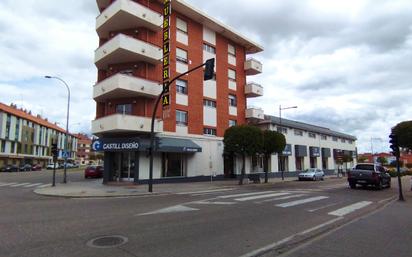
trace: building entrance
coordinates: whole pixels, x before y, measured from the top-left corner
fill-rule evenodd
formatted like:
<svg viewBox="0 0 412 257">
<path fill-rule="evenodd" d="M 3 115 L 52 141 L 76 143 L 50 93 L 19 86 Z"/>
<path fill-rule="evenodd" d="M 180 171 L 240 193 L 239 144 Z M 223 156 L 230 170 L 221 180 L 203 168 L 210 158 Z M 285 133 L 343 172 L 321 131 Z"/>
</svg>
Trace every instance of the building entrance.
<svg viewBox="0 0 412 257">
<path fill-rule="evenodd" d="M 114 175 L 115 180 L 126 181 L 133 181 L 135 176 L 136 156 L 135 152 L 116 152 L 114 157 L 113 168 L 114 172 L 113 177 Z"/>
</svg>

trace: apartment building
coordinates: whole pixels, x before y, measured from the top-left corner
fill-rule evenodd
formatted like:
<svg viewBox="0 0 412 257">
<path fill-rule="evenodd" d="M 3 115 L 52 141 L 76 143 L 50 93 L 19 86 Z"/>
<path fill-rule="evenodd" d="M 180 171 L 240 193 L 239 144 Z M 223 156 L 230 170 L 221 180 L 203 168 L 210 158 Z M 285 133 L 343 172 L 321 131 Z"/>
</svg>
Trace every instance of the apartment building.
<svg viewBox="0 0 412 257">
<path fill-rule="evenodd" d="M 262 86 L 256 83 L 248 82 L 247 76 L 262 73 L 262 63 L 247 56 L 263 51 L 262 47 L 201 11 L 181 0 L 173 0 L 170 24 L 170 79 L 181 74 L 211 58 L 215 58 L 215 76 L 213 80 L 203 81 L 203 71 L 200 69 L 184 76 L 170 86 L 171 103 L 166 112 L 160 107 L 156 113 L 155 130 L 157 139 L 154 163 L 154 179 L 160 179 L 202 177 L 213 175 L 223 175 L 223 148 L 222 137 L 229 126 L 246 123 L 247 98 L 260 96 L 264 93 Z M 93 89 L 93 96 L 96 103 L 96 118 L 92 122 L 92 133 L 100 138 L 93 142 L 92 149 L 104 152 L 105 182 L 120 179 L 138 182 L 147 179 L 149 175 L 149 159 L 147 155 L 152 112 L 155 100 L 162 90 L 162 58 L 163 18 L 162 14 L 164 1 L 142 0 L 96 0 L 101 14 L 96 19 L 96 30 L 100 40 L 99 46 L 95 52 L 95 64 L 98 70 L 97 82 Z"/>
<path fill-rule="evenodd" d="M 59 158 L 62 159 L 66 135 L 65 130 L 52 123 L 38 115 L 34 116 L 31 112 L 26 110 L 17 108 L 15 104 L 7 105 L 0 102 L 0 167 L 9 164 L 13 164 L 18 165 L 27 163 L 34 164 L 39 164 L 44 167 L 52 158 L 51 153 L 51 146 L 52 142 L 56 142 L 59 150 Z M 74 135 L 69 135 L 68 142 L 69 153 L 68 158 L 74 160 L 76 156 L 77 146 L 77 139 Z"/>
<path fill-rule="evenodd" d="M 357 156 L 356 137 L 336 131 L 331 130 L 327 128 L 309 124 L 282 118 L 281 120 L 277 117 L 265 115 L 258 109 L 254 112 L 259 112 L 261 118 L 255 117 L 254 124 L 264 130 L 277 131 L 283 133 L 286 139 L 286 146 L 284 150 L 280 155 L 276 154 L 271 155 L 269 162 L 269 172 L 276 172 L 282 171 L 286 172 L 297 172 L 309 168 L 319 168 L 333 173 L 340 169 L 344 169 L 355 165 Z M 263 157 L 255 157 L 249 165 L 252 172 L 256 172 L 263 171 Z M 344 156 L 348 156 L 352 157 L 352 161 L 343 164 L 339 159 Z"/>
</svg>

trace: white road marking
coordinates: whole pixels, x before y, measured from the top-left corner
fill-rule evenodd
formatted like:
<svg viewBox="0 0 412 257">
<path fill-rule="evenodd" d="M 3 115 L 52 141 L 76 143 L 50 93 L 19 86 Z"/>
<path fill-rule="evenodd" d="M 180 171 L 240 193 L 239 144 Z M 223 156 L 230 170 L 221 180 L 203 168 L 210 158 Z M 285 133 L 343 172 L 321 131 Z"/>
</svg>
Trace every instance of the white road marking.
<svg viewBox="0 0 412 257">
<path fill-rule="evenodd" d="M 346 215 L 357 210 L 365 207 L 373 203 L 370 201 L 362 201 L 354 204 L 352 204 L 347 206 L 328 213 L 330 215 L 338 216 L 341 217 Z"/>
<path fill-rule="evenodd" d="M 38 186 L 44 184 L 42 183 L 33 183 L 35 184 L 30 184 L 23 187 L 28 188 Z"/>
<path fill-rule="evenodd" d="M 235 189 L 233 188 L 226 188 L 222 189 L 215 189 L 199 191 L 185 192 L 176 193 L 179 195 L 194 194 L 199 194 L 208 193 L 217 192 L 230 191 Z"/>
<path fill-rule="evenodd" d="M 296 238 L 297 237 L 303 236 L 307 234 L 317 230 L 321 228 L 332 224 L 344 218 L 340 217 L 337 217 L 339 218 L 336 218 L 316 226 L 298 233 L 292 235 L 283 239 L 263 247 L 243 255 L 240 257 L 250 257 L 259 256 L 271 250 Z"/>
<path fill-rule="evenodd" d="M 300 200 L 292 201 L 293 202 L 288 202 L 280 204 L 275 205 L 283 208 L 290 207 L 307 203 L 321 200 L 329 198 L 330 197 L 324 196 L 316 196 L 318 197 L 313 197 Z"/>
<path fill-rule="evenodd" d="M 5 183 L 7 184 L 0 185 L 0 187 L 5 187 L 6 186 L 18 184 L 19 183 Z"/>
<path fill-rule="evenodd" d="M 254 203 L 261 203 L 275 201 L 280 200 L 284 200 L 294 198 L 296 198 L 301 197 L 306 195 L 304 194 L 296 194 L 298 195 L 293 195 L 281 197 L 274 198 L 260 201 Z"/>
<path fill-rule="evenodd" d="M 245 201 L 259 199 L 272 197 L 285 195 L 289 195 L 291 193 L 274 193 L 270 194 L 260 195 L 245 197 L 241 198 L 237 198 L 233 200 L 240 201 Z"/>
<path fill-rule="evenodd" d="M 211 205 L 229 205 L 236 204 L 236 202 L 226 202 L 214 201 L 216 202 L 208 201 L 195 201 L 197 202 L 192 202 L 189 204 L 196 204 Z"/>
<path fill-rule="evenodd" d="M 43 188 L 51 186 L 53 184 L 47 184 L 39 186 L 36 188 Z"/>
<path fill-rule="evenodd" d="M 238 197 L 246 196 L 257 195 L 269 193 L 272 193 L 276 191 L 262 191 L 260 192 L 246 193 L 236 194 L 230 195 L 218 196 L 218 198 L 222 198 L 222 199 Z"/>
<path fill-rule="evenodd" d="M 17 187 L 27 185 L 31 183 L 21 183 L 19 184 L 12 185 L 9 187 Z"/>
<path fill-rule="evenodd" d="M 309 209 L 306 211 L 310 212 L 313 212 L 326 208 L 339 204 L 337 203 L 333 203 L 331 204 L 327 204 L 329 205 L 322 206 L 318 208 L 313 209 Z"/>
<path fill-rule="evenodd" d="M 347 187 L 348 185 L 348 183 L 341 183 L 339 184 L 326 185 L 320 186 L 317 188 L 328 189 L 336 188 Z"/>
<path fill-rule="evenodd" d="M 196 211 L 200 209 L 198 209 L 189 207 L 182 205 L 176 205 L 174 206 L 161 209 L 151 212 L 144 213 L 135 215 L 136 216 L 141 216 L 157 214 L 175 213 L 179 212 Z"/>
</svg>

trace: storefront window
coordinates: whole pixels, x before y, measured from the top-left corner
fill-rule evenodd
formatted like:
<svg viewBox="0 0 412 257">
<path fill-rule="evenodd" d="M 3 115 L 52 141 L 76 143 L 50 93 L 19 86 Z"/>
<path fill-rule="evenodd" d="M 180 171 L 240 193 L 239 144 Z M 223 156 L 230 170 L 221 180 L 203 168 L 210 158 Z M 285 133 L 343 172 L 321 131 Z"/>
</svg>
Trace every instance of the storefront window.
<svg viewBox="0 0 412 257">
<path fill-rule="evenodd" d="M 163 169 L 162 176 L 165 177 L 179 177 L 186 176 L 186 168 L 185 155 L 177 153 L 165 153 L 163 156 Z"/>
</svg>

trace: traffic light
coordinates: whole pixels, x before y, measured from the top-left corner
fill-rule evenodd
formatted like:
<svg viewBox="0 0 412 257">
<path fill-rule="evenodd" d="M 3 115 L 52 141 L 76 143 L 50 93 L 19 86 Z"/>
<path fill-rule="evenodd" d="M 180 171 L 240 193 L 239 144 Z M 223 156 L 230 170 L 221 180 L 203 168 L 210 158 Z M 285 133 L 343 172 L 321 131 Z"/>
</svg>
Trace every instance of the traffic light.
<svg viewBox="0 0 412 257">
<path fill-rule="evenodd" d="M 205 63 L 204 78 L 205 82 L 207 80 L 213 79 L 214 75 L 215 58 L 210 58 L 212 59 L 208 59 Z"/>
<path fill-rule="evenodd" d="M 392 150 L 392 154 L 397 157 L 399 157 L 400 154 L 398 140 L 398 136 L 392 132 L 393 133 L 389 135 L 390 141 L 389 140 L 390 146 L 390 147 Z"/>
<path fill-rule="evenodd" d="M 58 153 L 57 144 L 55 143 L 53 143 L 51 147 L 51 151 L 53 158 L 57 158 L 58 157 Z"/>
</svg>

